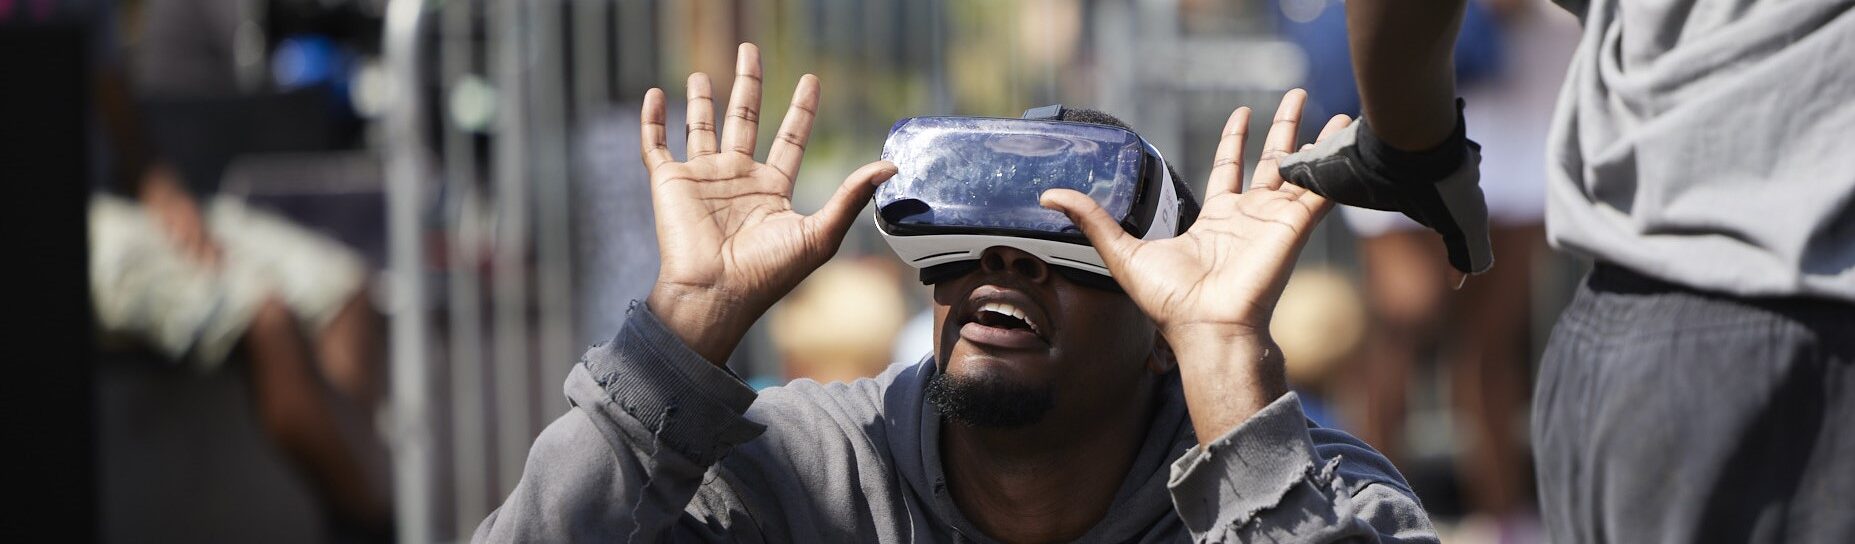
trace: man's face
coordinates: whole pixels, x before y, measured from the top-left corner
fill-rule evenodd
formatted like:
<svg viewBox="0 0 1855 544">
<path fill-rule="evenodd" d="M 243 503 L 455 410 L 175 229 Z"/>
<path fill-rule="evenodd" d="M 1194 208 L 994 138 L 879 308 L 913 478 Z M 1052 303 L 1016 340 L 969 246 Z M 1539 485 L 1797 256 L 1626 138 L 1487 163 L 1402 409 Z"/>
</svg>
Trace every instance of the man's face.
<svg viewBox="0 0 1855 544">
<path fill-rule="evenodd" d="M 1140 383 L 1156 338 L 1153 325 L 1125 294 L 1084 286 L 1055 273 L 1052 266 L 1025 252 L 1007 247 L 992 247 L 984 253 L 976 270 L 934 285 L 936 351 L 941 371 L 929 387 L 928 398 L 949 418 L 979 427 L 1015 427 L 1035 423 L 1054 407 L 1081 414 L 1095 413 L 1097 409 L 1125 404 Z"/>
</svg>

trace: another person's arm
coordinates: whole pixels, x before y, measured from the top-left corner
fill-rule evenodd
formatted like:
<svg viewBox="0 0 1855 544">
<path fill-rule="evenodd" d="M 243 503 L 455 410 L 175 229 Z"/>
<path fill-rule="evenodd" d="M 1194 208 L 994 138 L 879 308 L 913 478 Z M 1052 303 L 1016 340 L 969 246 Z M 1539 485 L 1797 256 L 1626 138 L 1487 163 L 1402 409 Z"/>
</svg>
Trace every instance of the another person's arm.
<svg viewBox="0 0 1855 544">
<path fill-rule="evenodd" d="M 507 501 L 479 527 L 475 542 L 611 540 L 661 541 L 696 492 L 710 466 L 736 446 L 759 435 L 765 428 L 743 417 L 756 395 L 724 367 L 727 357 L 765 310 L 835 253 L 852 221 L 878 185 L 896 171 L 888 162 L 871 163 L 851 174 L 823 210 L 807 217 L 791 209 L 790 197 L 818 102 L 819 84 L 812 75 L 802 77 L 765 163 L 753 160 L 760 101 L 760 68 L 757 48 L 743 43 L 737 62 L 737 75 L 724 126 L 717 131 L 709 81 L 703 73 L 689 77 L 687 160 L 677 162 L 666 146 L 665 98 L 657 88 L 645 94 L 641 124 L 641 155 L 650 175 L 661 261 L 660 274 L 646 304 L 635 304 L 615 342 L 592 349 L 569 378 L 566 392 L 576 408 L 545 430 L 532 448 L 521 480 Z"/>
<path fill-rule="evenodd" d="M 1281 160 L 1279 175 L 1340 204 L 1402 213 L 1442 235 L 1451 265 L 1464 274 L 1485 272 L 1493 263 L 1486 206 L 1479 184 L 1479 147 L 1467 138 L 1460 103 L 1455 96 L 1453 48 L 1466 5 L 1464 0 L 1450 0 L 1434 6 L 1416 8 L 1384 0 L 1363 0 L 1346 2 L 1349 42 L 1364 116 L 1321 143 Z"/>
<path fill-rule="evenodd" d="M 124 196 L 137 198 L 157 220 L 162 229 L 186 254 L 200 262 L 216 264 L 220 251 L 209 235 L 198 200 L 186 189 L 178 171 L 162 160 L 147 136 L 127 78 L 120 66 L 112 66 L 98 71 L 93 91 L 93 100 L 97 106 L 115 161 L 112 189 Z"/>
<path fill-rule="evenodd" d="M 1362 106 L 1362 115 L 1379 138 L 1396 149 L 1414 152 L 1432 149 L 1445 142 L 1456 125 L 1454 48 L 1467 0 L 1442 0 L 1419 7 L 1389 0 L 1348 0 L 1345 5 L 1351 55 Z"/>
<path fill-rule="evenodd" d="M 1170 484 L 1178 512 L 1198 540 L 1323 542 L 1344 541 L 1435 541 L 1435 534 L 1414 495 L 1383 456 L 1342 434 L 1308 427 L 1296 397 L 1288 392 L 1282 356 L 1269 335 L 1269 318 L 1309 233 L 1329 208 L 1328 199 L 1282 180 L 1274 163 L 1293 148 L 1305 94 L 1297 89 L 1284 97 L 1264 146 L 1264 154 L 1247 189 L 1239 192 L 1249 110 L 1243 107 L 1232 114 L 1218 147 L 1204 205 L 1196 222 L 1180 237 L 1150 242 L 1131 237 L 1086 194 L 1054 189 L 1043 196 L 1044 205 L 1064 212 L 1085 232 L 1129 297 L 1156 323 L 1177 358 L 1191 420 L 1201 444 L 1175 463 Z M 1332 137 L 1350 124 L 1342 115 L 1328 123 L 1321 137 Z"/>
</svg>

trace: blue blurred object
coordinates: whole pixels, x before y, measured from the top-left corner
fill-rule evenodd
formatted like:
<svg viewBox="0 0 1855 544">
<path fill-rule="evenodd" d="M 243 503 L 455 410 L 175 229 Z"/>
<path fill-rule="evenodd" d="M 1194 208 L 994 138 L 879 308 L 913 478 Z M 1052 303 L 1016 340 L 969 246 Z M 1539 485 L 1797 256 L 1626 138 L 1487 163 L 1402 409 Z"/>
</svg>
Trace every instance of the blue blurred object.
<svg viewBox="0 0 1855 544">
<path fill-rule="evenodd" d="M 345 55 L 333 40 L 325 36 L 312 34 L 288 36 L 277 44 L 272 56 L 272 72 L 275 85 L 281 90 L 290 90 L 324 84 L 333 84 L 345 79 L 347 59 Z"/>
<path fill-rule="evenodd" d="M 1302 48 L 1308 57 L 1309 70 L 1304 85 L 1309 94 L 1310 109 L 1305 118 L 1322 119 L 1341 113 L 1357 117 L 1361 108 L 1348 44 L 1344 5 L 1340 0 L 1273 0 L 1280 30 L 1284 37 Z M 1481 80 L 1499 77 L 1504 63 L 1502 31 L 1490 13 L 1477 1 L 1469 0 L 1455 47 L 1456 78 L 1459 87 Z M 1322 123 L 1304 124 L 1304 129 L 1320 130 Z"/>
<path fill-rule="evenodd" d="M 272 51 L 271 66 L 274 87 L 283 92 L 318 87 L 325 89 L 333 100 L 332 113 L 345 116 L 354 114 L 350 90 L 351 67 L 354 63 L 352 54 L 329 36 L 318 34 L 294 34 L 281 39 Z"/>
<path fill-rule="evenodd" d="M 769 388 L 784 385 L 776 378 L 772 376 L 756 376 L 746 380 L 747 385 L 752 389 L 756 391 L 763 391 Z"/>
<path fill-rule="evenodd" d="M 1333 417 L 1331 410 L 1326 401 L 1319 395 L 1307 390 L 1296 390 L 1305 416 L 1323 428 L 1343 430 L 1339 425 L 1339 421 Z"/>
</svg>

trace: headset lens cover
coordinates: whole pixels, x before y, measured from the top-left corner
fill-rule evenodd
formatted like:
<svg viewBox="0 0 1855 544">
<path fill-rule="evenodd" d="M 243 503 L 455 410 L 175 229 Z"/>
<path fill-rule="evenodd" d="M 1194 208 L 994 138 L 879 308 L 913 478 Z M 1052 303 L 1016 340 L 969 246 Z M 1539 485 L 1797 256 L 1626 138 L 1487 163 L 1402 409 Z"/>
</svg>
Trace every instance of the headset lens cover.
<svg viewBox="0 0 1855 544">
<path fill-rule="evenodd" d="M 1066 215 L 1039 206 L 1039 196 L 1048 189 L 1067 188 L 1087 194 L 1117 220 L 1125 220 L 1139 197 L 1146 147 L 1136 134 L 1113 126 L 1038 120 L 954 117 L 916 117 L 897 122 L 884 145 L 883 158 L 897 165 L 899 173 L 878 188 L 874 198 L 880 218 L 893 228 L 938 231 L 958 230 L 1007 232 L 1024 231 L 1063 235 L 1080 233 Z"/>
</svg>

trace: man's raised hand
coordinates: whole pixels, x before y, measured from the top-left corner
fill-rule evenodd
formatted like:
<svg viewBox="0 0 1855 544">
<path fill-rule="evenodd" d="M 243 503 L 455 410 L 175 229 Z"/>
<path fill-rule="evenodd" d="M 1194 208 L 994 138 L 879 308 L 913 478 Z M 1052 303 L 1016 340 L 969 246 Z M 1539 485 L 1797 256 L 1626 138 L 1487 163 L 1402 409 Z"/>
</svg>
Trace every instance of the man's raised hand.
<svg viewBox="0 0 1855 544">
<path fill-rule="evenodd" d="M 1120 285 L 1143 311 L 1154 320 L 1177 356 L 1194 425 L 1202 442 L 1214 440 L 1286 391 L 1280 356 L 1268 335 L 1268 322 L 1306 237 L 1330 206 L 1325 198 L 1282 180 L 1274 163 L 1293 150 L 1306 93 L 1297 89 L 1284 96 L 1266 140 L 1263 156 L 1246 191 L 1238 192 L 1250 109 L 1238 108 L 1226 123 L 1215 157 L 1201 213 L 1191 228 L 1176 238 L 1145 242 L 1130 235 L 1089 197 L 1073 190 L 1051 190 L 1042 196 L 1043 205 L 1066 213 L 1088 237 Z M 1341 115 L 1327 124 L 1322 136 L 1345 127 L 1351 120 Z"/>
<path fill-rule="evenodd" d="M 845 233 L 878 184 L 896 173 L 894 165 L 880 160 L 853 171 L 823 208 L 810 216 L 793 211 L 790 198 L 819 101 L 819 80 L 810 74 L 802 76 L 764 164 L 754 160 L 761 95 L 761 71 L 757 47 L 744 43 L 739 48 L 734 84 L 723 126 L 717 129 L 709 79 L 702 73 L 691 74 L 687 83 L 687 160 L 678 163 L 666 147 L 665 94 L 655 87 L 645 94 L 641 124 L 641 155 L 650 175 L 661 261 L 659 277 L 647 301 L 651 311 L 696 352 L 715 364 L 723 364 L 746 331 L 770 306 L 836 253 Z"/>
</svg>

